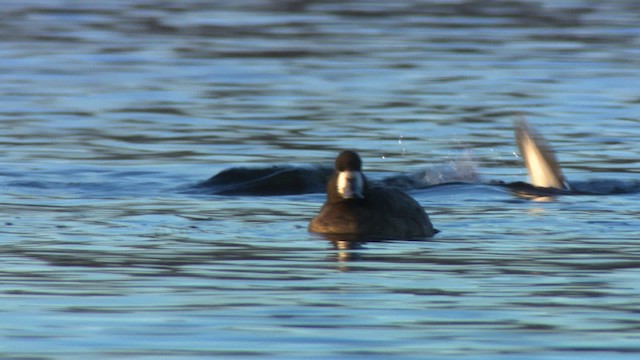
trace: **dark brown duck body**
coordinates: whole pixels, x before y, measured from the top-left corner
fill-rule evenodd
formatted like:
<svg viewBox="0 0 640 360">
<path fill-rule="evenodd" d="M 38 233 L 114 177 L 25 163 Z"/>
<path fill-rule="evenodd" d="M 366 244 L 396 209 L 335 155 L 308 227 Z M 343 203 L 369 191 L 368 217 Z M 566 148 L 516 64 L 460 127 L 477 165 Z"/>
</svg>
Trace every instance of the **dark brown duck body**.
<svg viewBox="0 0 640 360">
<path fill-rule="evenodd" d="M 400 190 L 382 187 L 369 187 L 365 178 L 361 171 L 361 160 L 355 152 L 349 151 L 343 151 L 336 160 L 336 170 L 327 184 L 327 200 L 316 217 L 312 219 L 309 225 L 309 231 L 326 234 L 354 235 L 360 238 L 400 238 L 405 239 L 431 237 L 437 232 L 433 227 L 428 216 L 420 204 L 411 197 Z"/>
</svg>

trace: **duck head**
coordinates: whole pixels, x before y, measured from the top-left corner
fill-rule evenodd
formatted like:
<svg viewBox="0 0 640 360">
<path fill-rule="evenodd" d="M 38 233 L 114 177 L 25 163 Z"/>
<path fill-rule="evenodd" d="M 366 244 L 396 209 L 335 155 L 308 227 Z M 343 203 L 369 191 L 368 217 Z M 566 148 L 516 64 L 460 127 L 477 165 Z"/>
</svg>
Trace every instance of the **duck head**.
<svg viewBox="0 0 640 360">
<path fill-rule="evenodd" d="M 334 202 L 353 199 L 363 199 L 366 185 L 366 180 L 362 172 L 362 161 L 357 153 L 353 151 L 347 150 L 340 153 L 336 159 L 335 164 L 335 170 L 327 186 L 327 193 L 330 201 Z"/>
</svg>

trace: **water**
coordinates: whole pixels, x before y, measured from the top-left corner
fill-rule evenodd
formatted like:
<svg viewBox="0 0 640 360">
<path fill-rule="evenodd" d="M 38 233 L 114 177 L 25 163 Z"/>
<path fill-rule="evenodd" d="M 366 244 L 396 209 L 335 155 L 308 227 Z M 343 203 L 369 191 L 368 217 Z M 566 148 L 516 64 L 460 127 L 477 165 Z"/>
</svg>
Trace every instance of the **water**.
<svg viewBox="0 0 640 360">
<path fill-rule="evenodd" d="M 120 1 L 103 2 L 27 0 L 4 3 L 0 23 L 0 124 L 2 201 L 0 247 L 0 359 L 112 359 L 285 358 L 576 359 L 591 358 L 636 359 L 640 354 L 640 267 L 638 194 L 599 196 L 561 196 L 547 203 L 520 199 L 502 188 L 484 185 L 448 185 L 412 191 L 441 232 L 433 240 L 366 243 L 354 248 L 306 233 L 306 226 L 325 198 L 322 194 L 275 196 L 215 196 L 183 190 L 233 165 L 326 164 L 343 148 L 359 149 L 371 178 L 437 167 L 471 156 L 483 180 L 527 180 L 513 137 L 512 121 L 522 114 L 553 144 L 569 181 L 638 179 L 640 47 L 639 8 L 635 1 L 453 1 L 341 2 L 273 1 L 210 2 Z"/>
</svg>

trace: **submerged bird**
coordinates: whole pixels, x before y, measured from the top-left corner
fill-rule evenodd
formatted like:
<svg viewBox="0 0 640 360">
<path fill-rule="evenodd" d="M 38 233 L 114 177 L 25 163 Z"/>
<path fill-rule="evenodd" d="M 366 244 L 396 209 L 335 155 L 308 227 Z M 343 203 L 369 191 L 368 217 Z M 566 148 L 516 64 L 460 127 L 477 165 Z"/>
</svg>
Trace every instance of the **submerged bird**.
<svg viewBox="0 0 640 360">
<path fill-rule="evenodd" d="M 456 162 L 454 166 L 430 168 L 418 172 L 394 174 L 376 181 L 363 178 L 364 186 L 374 192 L 383 187 L 386 193 L 414 189 L 423 189 L 434 186 L 440 186 L 453 183 L 480 184 L 503 187 L 523 197 L 535 199 L 560 195 L 604 195 L 640 193 L 640 179 L 594 179 L 569 182 L 563 174 L 552 148 L 537 131 L 530 127 L 525 119 L 514 122 L 516 140 L 529 175 L 530 183 L 522 182 L 507 182 L 496 180 L 482 182 L 472 161 Z M 331 166 L 319 165 L 297 166 L 288 164 L 257 168 L 236 167 L 224 170 L 207 180 L 188 188 L 187 191 L 219 195 L 250 195 L 267 196 L 315 193 L 323 192 L 329 179 L 335 180 L 335 169 Z M 402 193 L 397 198 L 403 196 L 413 200 Z M 356 154 L 358 160 L 353 162 L 362 164 Z"/>
<path fill-rule="evenodd" d="M 318 215 L 313 218 L 308 227 L 309 231 L 323 234 L 356 236 L 360 238 L 401 238 L 405 239 L 431 237 L 438 232 L 432 225 L 428 216 L 420 204 L 410 196 L 397 189 L 379 186 L 371 186 L 362 172 L 362 160 L 356 152 L 347 150 L 340 153 L 335 162 L 335 169 L 326 186 L 327 198 Z"/>
<path fill-rule="evenodd" d="M 640 181 L 636 179 L 592 179 L 584 181 L 568 181 L 564 176 L 552 148 L 539 133 L 533 130 L 525 120 L 521 119 L 515 122 L 515 135 L 521 154 L 524 159 L 531 183 L 511 183 L 503 185 L 520 195 L 533 198 L 560 195 L 603 195 L 640 193 Z"/>
<path fill-rule="evenodd" d="M 570 190 L 570 187 L 565 178 L 559 166 L 554 152 L 541 135 L 531 129 L 526 120 L 520 119 L 514 123 L 515 133 L 516 140 L 521 154 L 524 160 L 532 185 L 539 187 L 551 188 L 562 190 Z"/>
</svg>

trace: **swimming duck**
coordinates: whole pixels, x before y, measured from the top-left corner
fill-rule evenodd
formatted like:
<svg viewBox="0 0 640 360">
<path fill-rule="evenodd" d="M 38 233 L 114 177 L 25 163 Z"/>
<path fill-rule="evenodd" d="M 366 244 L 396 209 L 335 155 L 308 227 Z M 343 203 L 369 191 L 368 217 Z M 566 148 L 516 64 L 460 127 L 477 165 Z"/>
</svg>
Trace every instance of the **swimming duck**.
<svg viewBox="0 0 640 360">
<path fill-rule="evenodd" d="M 360 238 L 401 238 L 405 239 L 430 237 L 438 232 L 432 225 L 428 216 L 420 204 L 407 194 L 397 189 L 378 186 L 371 186 L 362 172 L 362 160 L 355 151 L 345 150 L 338 155 L 335 162 L 335 169 L 327 184 L 326 190 L 327 198 L 318 215 L 311 220 L 308 228 L 310 232 L 356 236 Z"/>
</svg>

